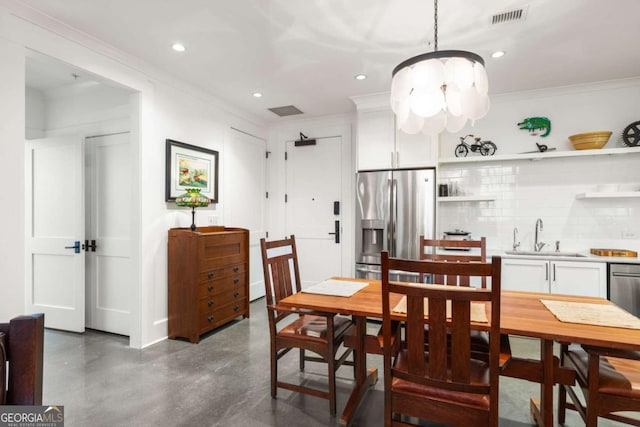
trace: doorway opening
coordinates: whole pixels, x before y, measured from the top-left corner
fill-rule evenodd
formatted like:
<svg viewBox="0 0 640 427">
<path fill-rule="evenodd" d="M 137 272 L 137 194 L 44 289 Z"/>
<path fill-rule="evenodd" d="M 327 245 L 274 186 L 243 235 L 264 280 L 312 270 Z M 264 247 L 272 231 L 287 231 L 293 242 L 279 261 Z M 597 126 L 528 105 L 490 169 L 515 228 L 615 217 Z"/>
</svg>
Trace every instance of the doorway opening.
<svg viewBox="0 0 640 427">
<path fill-rule="evenodd" d="M 134 167 L 137 161 L 137 141 L 132 140 L 132 113 L 136 107 L 137 92 L 68 64 L 34 51 L 26 51 L 25 72 L 26 93 L 25 174 L 27 195 L 25 244 L 26 250 L 26 310 L 34 312 L 44 312 L 47 328 L 83 332 L 85 327 L 127 336 L 135 335 L 133 316 L 137 311 L 136 300 L 138 282 L 137 229 Z"/>
</svg>

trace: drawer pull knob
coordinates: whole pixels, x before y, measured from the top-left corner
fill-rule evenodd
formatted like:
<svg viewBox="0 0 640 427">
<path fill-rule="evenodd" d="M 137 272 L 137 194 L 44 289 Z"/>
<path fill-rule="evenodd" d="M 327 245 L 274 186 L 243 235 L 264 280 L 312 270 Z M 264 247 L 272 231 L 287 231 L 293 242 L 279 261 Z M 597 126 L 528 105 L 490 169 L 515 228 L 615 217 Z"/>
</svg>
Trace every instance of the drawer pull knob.
<svg viewBox="0 0 640 427">
<path fill-rule="evenodd" d="M 215 302 L 211 300 L 209 301 L 208 302 L 208 306 L 211 307 L 214 303 Z"/>
<path fill-rule="evenodd" d="M 236 304 L 236 306 L 234 306 L 234 312 L 236 312 L 240 309 L 239 308 Z"/>
<path fill-rule="evenodd" d="M 233 295 L 235 299 L 236 298 L 239 296 L 239 292 L 236 291 L 236 293 L 235 291 Z"/>
<path fill-rule="evenodd" d="M 209 272 L 207 275 L 208 279 L 213 279 L 214 275 L 214 273 L 213 272 Z"/>
<path fill-rule="evenodd" d="M 209 285 L 207 289 L 208 289 L 209 292 L 213 291 L 214 287 L 215 286 Z"/>
<path fill-rule="evenodd" d="M 214 318 L 213 316 L 209 316 L 207 319 L 210 324 L 212 322 Z"/>
<path fill-rule="evenodd" d="M 238 284 L 239 283 L 239 279 L 237 278 L 235 279 L 234 280 L 234 284 Z"/>
<path fill-rule="evenodd" d="M 238 272 L 239 271 L 239 267 L 237 266 L 236 265 L 233 269 L 234 272 Z"/>
</svg>

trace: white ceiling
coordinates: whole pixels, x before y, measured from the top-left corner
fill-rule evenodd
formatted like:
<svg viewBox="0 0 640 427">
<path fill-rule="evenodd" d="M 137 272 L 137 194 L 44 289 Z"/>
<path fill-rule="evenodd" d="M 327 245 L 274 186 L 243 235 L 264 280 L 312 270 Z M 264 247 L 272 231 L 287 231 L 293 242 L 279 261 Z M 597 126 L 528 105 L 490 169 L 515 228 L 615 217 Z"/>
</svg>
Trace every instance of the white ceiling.
<svg viewBox="0 0 640 427">
<path fill-rule="evenodd" d="M 266 109 L 293 104 L 309 117 L 353 111 L 350 96 L 389 91 L 392 68 L 409 57 L 433 50 L 433 1 L 427 0 L 126 0 L 19 0 L 25 4 L 145 61 L 241 109 L 269 121 L 283 120 Z M 441 0 L 438 6 L 439 50 L 454 49 L 474 51 L 484 57 L 490 83 L 490 94 L 640 76 L 640 0 Z M 527 12 L 525 21 L 491 25 L 492 15 L 523 7 Z M 181 41 L 188 49 L 180 55 L 171 50 L 171 43 Z M 490 53 L 499 49 L 508 52 L 502 59 L 491 59 Z M 368 74 L 366 81 L 356 81 L 353 77 L 359 73 Z M 261 99 L 251 97 L 256 90 L 265 94 Z"/>
</svg>

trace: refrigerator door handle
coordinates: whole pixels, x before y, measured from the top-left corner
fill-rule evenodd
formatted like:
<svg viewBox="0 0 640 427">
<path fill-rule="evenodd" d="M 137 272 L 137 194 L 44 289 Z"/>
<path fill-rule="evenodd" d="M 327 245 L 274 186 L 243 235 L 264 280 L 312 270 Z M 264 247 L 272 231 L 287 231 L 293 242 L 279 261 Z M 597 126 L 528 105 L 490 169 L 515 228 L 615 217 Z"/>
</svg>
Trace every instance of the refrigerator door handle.
<svg viewBox="0 0 640 427">
<path fill-rule="evenodd" d="M 368 268 L 359 267 L 355 269 L 357 272 L 368 273 L 380 274 L 381 272 L 381 270 L 379 270 Z"/>
<path fill-rule="evenodd" d="M 420 273 L 416 272 L 410 272 L 399 270 L 389 270 L 389 274 L 392 275 L 398 275 L 414 277 L 419 277 L 420 275 Z"/>
<path fill-rule="evenodd" d="M 389 250 L 390 256 L 397 256 L 396 239 L 396 234 L 397 208 L 397 180 L 394 178 L 392 178 L 390 187 L 391 197 L 391 213 L 390 218 L 389 241 Z"/>
</svg>

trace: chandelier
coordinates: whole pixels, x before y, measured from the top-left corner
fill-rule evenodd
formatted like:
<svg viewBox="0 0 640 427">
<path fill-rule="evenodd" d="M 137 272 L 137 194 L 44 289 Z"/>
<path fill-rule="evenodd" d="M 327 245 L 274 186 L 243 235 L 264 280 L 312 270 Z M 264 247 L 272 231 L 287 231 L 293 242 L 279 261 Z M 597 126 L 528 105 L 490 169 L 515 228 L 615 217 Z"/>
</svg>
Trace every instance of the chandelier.
<svg viewBox="0 0 640 427">
<path fill-rule="evenodd" d="M 434 0 L 434 51 L 416 56 L 404 61 L 393 69 L 390 100 L 392 109 L 396 116 L 397 127 L 406 133 L 415 134 L 421 131 L 429 135 L 436 135 L 443 131 L 456 132 L 462 129 L 469 120 L 473 121 L 484 117 L 489 110 L 488 81 L 483 58 L 472 52 L 453 50 L 438 51 L 438 17 L 437 0 Z"/>
</svg>

